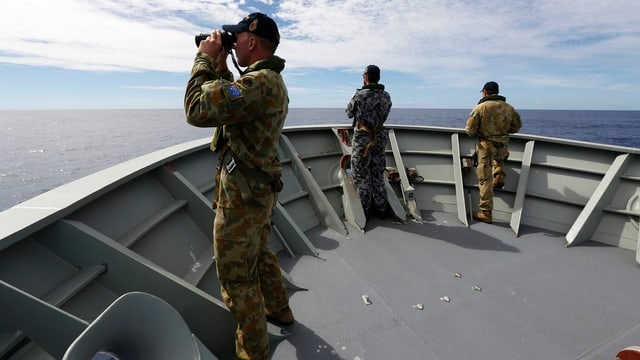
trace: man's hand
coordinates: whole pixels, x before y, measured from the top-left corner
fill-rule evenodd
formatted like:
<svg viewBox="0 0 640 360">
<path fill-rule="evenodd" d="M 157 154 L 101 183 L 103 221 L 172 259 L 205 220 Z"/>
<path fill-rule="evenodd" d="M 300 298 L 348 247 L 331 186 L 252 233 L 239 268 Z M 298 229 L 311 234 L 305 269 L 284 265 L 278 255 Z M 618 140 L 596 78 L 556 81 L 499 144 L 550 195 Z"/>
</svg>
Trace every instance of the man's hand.
<svg viewBox="0 0 640 360">
<path fill-rule="evenodd" d="M 211 35 L 206 39 L 200 42 L 199 46 L 198 51 L 207 55 L 215 59 L 217 59 L 221 52 L 226 52 L 222 48 L 221 31 L 217 29 L 217 30 L 212 31 Z M 225 58 L 226 61 L 226 55 Z"/>
<path fill-rule="evenodd" d="M 216 58 L 216 66 L 215 71 L 219 74 L 221 74 L 228 71 L 227 60 L 227 58 L 229 54 L 223 47 Z"/>
</svg>

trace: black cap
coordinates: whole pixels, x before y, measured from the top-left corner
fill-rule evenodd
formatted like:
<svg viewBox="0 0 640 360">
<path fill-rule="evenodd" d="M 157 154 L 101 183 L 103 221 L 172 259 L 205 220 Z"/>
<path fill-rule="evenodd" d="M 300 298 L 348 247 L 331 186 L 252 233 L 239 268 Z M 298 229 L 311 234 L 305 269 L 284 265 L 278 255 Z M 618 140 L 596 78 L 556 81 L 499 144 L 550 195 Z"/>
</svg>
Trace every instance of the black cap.
<svg viewBox="0 0 640 360">
<path fill-rule="evenodd" d="M 368 76 L 370 81 L 374 83 L 379 81 L 380 77 L 380 69 L 378 66 L 374 65 L 368 65 L 365 69 L 364 73 Z"/>
<path fill-rule="evenodd" d="M 274 20 L 262 13 L 256 12 L 257 13 L 252 13 L 246 16 L 236 25 L 223 25 L 222 29 L 231 33 L 244 32 L 246 31 L 266 39 L 275 45 L 279 45 L 280 37 L 277 25 Z"/>
<path fill-rule="evenodd" d="M 494 82 L 495 81 L 492 81 L 485 83 L 481 91 L 483 91 L 485 90 L 492 94 L 498 94 L 499 92 L 499 87 L 498 83 Z"/>
</svg>

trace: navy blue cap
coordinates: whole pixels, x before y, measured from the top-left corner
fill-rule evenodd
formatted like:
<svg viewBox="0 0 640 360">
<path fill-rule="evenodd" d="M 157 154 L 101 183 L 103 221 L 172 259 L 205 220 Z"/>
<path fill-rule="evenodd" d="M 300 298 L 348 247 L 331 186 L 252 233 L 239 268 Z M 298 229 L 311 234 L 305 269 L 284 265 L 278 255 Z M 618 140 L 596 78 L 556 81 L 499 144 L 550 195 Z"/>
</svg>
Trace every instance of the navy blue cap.
<svg viewBox="0 0 640 360">
<path fill-rule="evenodd" d="M 265 39 L 277 46 L 280 40 L 280 37 L 277 25 L 273 19 L 262 13 L 256 12 L 257 13 L 252 13 L 246 16 L 236 25 L 223 25 L 222 29 L 230 33 L 245 32 L 249 32 Z"/>
</svg>

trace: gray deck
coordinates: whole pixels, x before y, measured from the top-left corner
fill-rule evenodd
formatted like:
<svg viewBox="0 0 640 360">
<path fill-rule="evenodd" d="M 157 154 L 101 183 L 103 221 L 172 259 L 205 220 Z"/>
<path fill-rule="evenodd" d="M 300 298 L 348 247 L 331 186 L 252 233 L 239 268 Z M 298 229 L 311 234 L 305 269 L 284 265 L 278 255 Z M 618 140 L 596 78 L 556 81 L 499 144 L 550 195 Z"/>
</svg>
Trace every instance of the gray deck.
<svg viewBox="0 0 640 360">
<path fill-rule="evenodd" d="M 422 212 L 424 224 L 410 222 L 406 225 L 386 220 L 371 220 L 365 235 L 351 227 L 348 238 L 320 227 L 306 233 L 320 252 L 319 257 L 301 256 L 294 258 L 281 255 L 281 265 L 298 284 L 310 290 L 291 292 L 291 303 L 297 322 L 288 328 L 291 336 L 273 348 L 274 359 L 492 359 L 613 359 L 618 350 L 640 342 L 640 309 L 637 299 L 620 293 L 621 289 L 638 289 L 640 284 L 634 252 L 591 242 L 567 249 L 564 236 L 525 226 L 516 238 L 507 223 L 486 224 L 473 222 L 470 228 L 462 225 L 453 214 Z M 368 295 L 373 304 L 365 305 L 361 295 Z M 448 303 L 441 300 L 444 295 L 452 299 Z M 423 304 L 424 310 L 413 308 L 417 304 Z M 461 278 L 453 276 L 457 271 Z"/>
<path fill-rule="evenodd" d="M 424 218 L 424 224 L 372 220 L 365 234 L 345 223 L 351 203 L 345 205 L 339 167 L 341 157 L 350 152 L 343 140 L 350 137 L 349 130 L 327 126 L 292 128 L 284 131 L 279 146 L 285 186 L 274 214 L 273 250 L 282 252 L 282 266 L 293 283 L 309 289 L 290 294 L 297 321 L 289 330 L 292 336 L 273 347 L 274 359 L 492 359 L 612 359 L 622 347 L 640 344 L 638 223 L 640 214 L 640 150 L 515 134 L 511 139 L 507 186 L 494 195 L 494 225 L 472 223 L 469 229 L 465 215 L 478 203 L 477 180 L 467 161 L 475 145 L 474 139 L 459 135 L 463 130 L 393 125 L 386 159 L 387 165 L 398 169 L 415 168 L 423 180 L 411 183 L 402 178 L 390 185 L 414 218 Z M 209 139 L 203 139 L 146 155 L 57 188 L 0 213 L 0 360 L 59 359 L 71 344 L 111 303 L 130 291 L 143 292 L 161 298 L 179 312 L 195 336 L 221 360 L 233 359 L 235 322 L 221 300 L 211 240 L 214 214 L 210 201 L 215 188 L 212 164 L 218 159 L 209 149 Z M 373 304 L 365 305 L 361 296 L 368 295 Z M 424 311 L 413 308 L 415 304 L 424 304 Z M 452 298 L 449 303 L 440 300 L 444 295 Z"/>
</svg>

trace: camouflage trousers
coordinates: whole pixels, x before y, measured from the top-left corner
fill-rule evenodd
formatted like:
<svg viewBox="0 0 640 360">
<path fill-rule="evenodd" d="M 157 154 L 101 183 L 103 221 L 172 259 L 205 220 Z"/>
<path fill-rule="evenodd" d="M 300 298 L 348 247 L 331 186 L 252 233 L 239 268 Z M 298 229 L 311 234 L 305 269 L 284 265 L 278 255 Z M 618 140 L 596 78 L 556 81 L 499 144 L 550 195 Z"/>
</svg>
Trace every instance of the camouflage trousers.
<svg viewBox="0 0 640 360">
<path fill-rule="evenodd" d="M 288 305 L 288 296 L 282 278 L 279 264 L 277 258 L 268 247 L 271 231 L 271 213 L 273 206 L 257 207 L 247 207 L 238 208 L 217 208 L 214 226 L 214 249 L 217 271 L 221 286 L 222 298 L 237 322 L 236 339 L 236 354 L 238 359 L 269 359 L 269 348 L 265 309 L 275 312 Z M 273 199 L 264 203 L 275 204 L 277 194 L 273 194 Z"/>
<path fill-rule="evenodd" d="M 362 156 L 360 149 L 354 147 L 351 159 L 351 167 L 354 184 L 357 186 L 362 206 L 366 215 L 372 208 L 380 212 L 384 212 L 387 202 L 387 197 L 384 180 L 385 163 L 384 148 L 370 150 L 366 156 Z"/>
<path fill-rule="evenodd" d="M 493 177 L 499 175 L 505 176 L 503 168 L 508 148 L 506 144 L 496 143 L 483 140 L 479 140 L 477 149 L 478 162 L 476 172 L 479 185 L 480 201 L 479 208 L 483 210 L 493 211 Z"/>
</svg>

